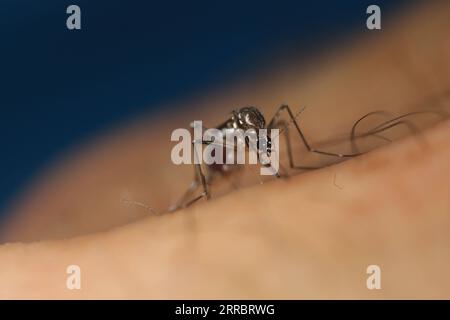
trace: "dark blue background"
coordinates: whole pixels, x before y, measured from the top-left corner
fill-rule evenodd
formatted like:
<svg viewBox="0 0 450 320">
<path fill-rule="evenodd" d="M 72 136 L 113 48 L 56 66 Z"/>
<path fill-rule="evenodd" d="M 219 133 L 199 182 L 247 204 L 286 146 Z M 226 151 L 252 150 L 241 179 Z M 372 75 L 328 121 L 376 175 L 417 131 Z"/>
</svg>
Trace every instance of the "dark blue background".
<svg viewBox="0 0 450 320">
<path fill-rule="evenodd" d="M 70 1 L 0 0 L 0 105 L 1 109 L 0 134 L 1 155 L 0 160 L 0 208 L 5 208 L 11 198 L 25 186 L 30 179 L 71 146 L 81 143 L 96 133 L 129 118 L 144 112 L 158 112 L 154 108 L 162 102 L 185 97 L 229 81 L 289 49 L 305 53 L 311 52 L 321 43 L 332 41 L 345 34 L 364 31 L 367 5 L 374 3 L 381 5 L 384 19 L 393 9 L 393 1 L 219 1 L 152 1 L 76 0 Z M 71 4 L 80 5 L 82 13 L 82 31 L 69 31 L 66 27 L 66 7 Z"/>
</svg>

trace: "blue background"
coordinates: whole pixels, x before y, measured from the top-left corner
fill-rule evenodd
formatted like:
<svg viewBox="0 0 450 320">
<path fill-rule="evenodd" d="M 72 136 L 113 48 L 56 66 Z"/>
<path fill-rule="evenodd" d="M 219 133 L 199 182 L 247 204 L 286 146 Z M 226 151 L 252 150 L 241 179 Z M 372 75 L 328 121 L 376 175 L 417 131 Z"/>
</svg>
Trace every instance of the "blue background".
<svg viewBox="0 0 450 320">
<path fill-rule="evenodd" d="M 0 168 L 0 211 L 5 212 L 9 201 L 36 175 L 67 149 L 88 140 L 93 135 L 141 113 L 158 112 L 155 108 L 161 103 L 195 94 L 207 88 L 226 83 L 281 54 L 288 49 L 308 54 L 320 45 L 348 34 L 364 32 L 367 5 L 375 3 L 382 7 L 383 19 L 396 10 L 390 10 L 405 1 L 366 1 L 360 0 L 330 1 L 153 1 L 75 0 L 71 1 L 1 0 L 0 7 L 0 143 L 1 147 Z M 82 31 L 69 31 L 66 27 L 66 7 L 71 4 L 80 5 L 82 13 Z"/>
</svg>

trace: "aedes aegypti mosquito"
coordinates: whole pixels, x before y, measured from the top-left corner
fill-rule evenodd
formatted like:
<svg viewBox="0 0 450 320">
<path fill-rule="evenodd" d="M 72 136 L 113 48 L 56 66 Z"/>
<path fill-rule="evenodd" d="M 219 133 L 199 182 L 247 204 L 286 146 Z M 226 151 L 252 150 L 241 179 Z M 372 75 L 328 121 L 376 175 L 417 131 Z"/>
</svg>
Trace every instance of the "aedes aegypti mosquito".
<svg viewBox="0 0 450 320">
<path fill-rule="evenodd" d="M 249 106 L 241 108 L 232 112 L 230 118 L 215 128 L 221 130 L 234 130 L 238 129 L 247 130 L 252 129 L 256 130 L 265 129 L 280 129 L 279 134 L 284 136 L 287 148 L 287 153 L 290 169 L 305 170 L 321 169 L 324 166 L 305 166 L 295 164 L 289 132 L 289 127 L 292 123 L 300 140 L 308 152 L 338 158 L 349 158 L 358 156 L 365 153 L 358 150 L 355 143 L 356 139 L 370 136 L 390 142 L 389 139 L 381 135 L 382 132 L 397 126 L 402 125 L 406 126 L 411 132 L 415 133 L 419 132 L 418 128 L 405 118 L 414 115 L 432 113 L 437 114 L 444 118 L 448 117 L 447 113 L 443 111 L 429 110 L 410 112 L 383 122 L 361 133 L 356 133 L 356 130 L 361 121 L 372 115 L 391 116 L 388 112 L 382 111 L 375 111 L 367 113 L 356 121 L 352 127 L 349 138 L 352 148 L 352 153 L 335 153 L 313 148 L 306 138 L 297 121 L 298 115 L 303 112 L 304 108 L 295 115 L 287 104 L 283 104 L 277 110 L 273 117 L 266 126 L 266 122 L 264 116 L 258 108 L 253 106 Z M 201 164 L 194 164 L 194 170 L 195 178 L 180 200 L 170 207 L 168 211 L 174 211 L 178 209 L 187 207 L 202 198 L 209 199 L 211 195 L 209 190 L 209 186 L 217 176 L 225 176 L 231 174 L 237 169 L 239 165 L 233 164 L 213 164 L 205 166 L 207 172 L 203 172 Z M 271 151 L 271 138 L 268 136 L 265 141 L 257 141 L 258 154 L 263 149 L 269 152 Z M 214 142 L 203 140 L 199 141 L 192 141 L 195 151 L 195 144 L 209 144 Z M 203 192 L 198 196 L 191 199 L 190 198 L 200 186 Z M 289 121 L 281 119 L 282 111 L 287 114 Z M 285 176 L 277 173 L 274 175 L 279 178 Z M 244 141 L 247 147 L 249 147 L 248 141 Z M 222 146 L 227 149 L 226 143 Z"/>
<path fill-rule="evenodd" d="M 280 106 L 273 117 L 267 125 L 264 116 L 257 107 L 252 106 L 244 107 L 232 112 L 230 117 L 224 122 L 215 128 L 219 130 L 234 130 L 238 129 L 247 130 L 252 129 L 256 130 L 265 129 L 280 129 L 280 135 L 282 134 L 285 138 L 290 169 L 298 169 L 303 170 L 318 169 L 321 167 L 304 166 L 295 164 L 292 149 L 289 133 L 289 125 L 293 124 L 296 131 L 302 143 L 308 152 L 339 158 L 346 158 L 353 157 L 363 154 L 359 152 L 348 154 L 330 152 L 313 148 L 307 140 L 296 119 L 303 109 L 295 116 L 291 109 L 287 104 Z M 201 163 L 194 164 L 195 178 L 185 193 L 177 203 L 171 206 L 169 211 L 174 211 L 180 208 L 186 207 L 204 197 L 210 199 L 210 193 L 209 186 L 217 175 L 228 175 L 237 169 L 238 165 L 232 164 L 213 164 L 205 166 L 206 172 L 203 172 Z M 352 142 L 356 138 L 371 134 L 375 135 L 380 132 L 387 129 L 383 124 L 379 126 L 374 130 L 356 135 L 355 131 L 356 126 L 364 117 L 357 121 L 352 129 Z M 269 152 L 271 147 L 271 140 L 268 136 L 266 142 L 257 141 L 258 150 L 263 147 Z M 195 151 L 195 144 L 209 144 L 213 141 L 206 141 L 202 139 L 201 141 L 192 141 Z M 198 196 L 192 199 L 189 199 L 200 186 L 203 192 Z M 281 119 L 282 112 L 286 112 L 289 118 L 288 122 Z M 389 123 L 391 128 L 399 123 Z M 284 176 L 276 173 L 276 178 Z M 248 140 L 245 142 L 248 148 Z M 228 148 L 225 144 L 223 148 Z"/>
</svg>

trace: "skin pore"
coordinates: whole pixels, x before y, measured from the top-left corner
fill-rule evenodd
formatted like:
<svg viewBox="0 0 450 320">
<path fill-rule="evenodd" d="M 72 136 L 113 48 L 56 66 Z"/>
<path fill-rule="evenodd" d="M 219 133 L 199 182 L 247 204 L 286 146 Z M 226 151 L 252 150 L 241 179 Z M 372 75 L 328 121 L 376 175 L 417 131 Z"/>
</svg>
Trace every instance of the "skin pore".
<svg viewBox="0 0 450 320">
<path fill-rule="evenodd" d="M 383 25 L 383 32 L 369 34 L 356 44 L 308 62 L 314 66 L 311 71 L 302 64 L 292 64 L 266 72 L 263 80 L 239 83 L 234 87 L 183 103 L 193 107 L 184 114 L 164 114 L 159 121 L 144 119 L 73 153 L 35 183 L 14 207 L 14 217 L 2 233 L 5 244 L 0 247 L 0 298 L 450 298 L 450 181 L 450 125 L 435 116 L 416 117 L 409 119 L 423 131 L 420 136 L 412 136 L 406 127 L 396 128 L 385 135 L 396 142 L 357 158 L 319 170 L 242 188 L 171 214 L 155 216 L 143 207 L 124 205 L 123 199 L 135 200 L 151 206 L 160 212 L 179 197 L 192 180 L 192 167 L 175 167 L 170 161 L 170 132 L 198 118 L 211 125 L 222 122 L 232 107 L 251 103 L 261 107 L 268 121 L 281 102 L 287 102 L 295 109 L 308 106 L 300 119 L 301 128 L 314 144 L 341 133 L 347 134 L 353 122 L 367 112 L 384 108 L 396 116 L 414 110 L 449 105 L 449 99 L 429 99 L 443 96 L 450 86 L 450 40 L 445 32 L 449 29 L 450 5 L 439 3 L 404 13 L 404 17 Z M 73 264 L 80 265 L 82 272 L 82 290 L 66 289 L 66 267 Z M 366 268 L 374 263 L 382 269 L 382 290 L 368 290 Z M 317 160 L 299 152 L 296 162 Z M 387 143 L 369 141 L 363 148 Z"/>
</svg>

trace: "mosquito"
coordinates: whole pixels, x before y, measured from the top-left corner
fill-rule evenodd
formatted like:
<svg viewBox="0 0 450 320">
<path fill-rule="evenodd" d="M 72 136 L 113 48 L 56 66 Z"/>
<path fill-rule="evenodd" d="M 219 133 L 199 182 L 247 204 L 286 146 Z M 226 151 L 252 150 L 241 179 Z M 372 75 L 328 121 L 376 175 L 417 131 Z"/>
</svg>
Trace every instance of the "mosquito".
<svg viewBox="0 0 450 320">
<path fill-rule="evenodd" d="M 295 116 L 290 107 L 286 104 L 281 105 L 267 125 L 263 114 L 257 107 L 249 106 L 232 111 L 230 117 L 216 128 L 220 130 L 241 130 L 279 129 L 279 135 L 283 135 L 286 143 L 289 168 L 293 170 L 311 170 L 323 168 L 325 166 L 307 166 L 295 164 L 292 149 L 289 127 L 293 125 L 298 138 L 305 148 L 307 152 L 335 158 L 350 158 L 362 155 L 367 152 L 359 152 L 355 142 L 358 139 L 370 136 L 390 142 L 392 141 L 381 134 L 385 131 L 398 126 L 405 126 L 414 134 L 420 134 L 419 128 L 406 118 L 411 116 L 423 114 L 433 114 L 442 119 L 448 119 L 450 114 L 441 107 L 449 106 L 445 103 L 450 96 L 450 90 L 446 90 L 426 97 L 413 106 L 412 109 L 427 106 L 424 110 L 410 112 L 394 117 L 387 111 L 372 111 L 359 118 L 352 126 L 349 138 L 351 145 L 352 153 L 335 153 L 312 147 L 299 125 L 297 118 L 306 108 L 302 108 Z M 219 176 L 228 176 L 239 169 L 241 165 L 219 164 L 206 165 L 205 172 L 203 172 L 201 164 L 194 164 L 194 179 L 180 200 L 170 207 L 168 211 L 172 211 L 189 206 L 203 198 L 209 199 L 211 195 L 209 185 Z M 357 128 L 364 119 L 375 115 L 391 118 L 367 130 L 357 134 Z M 271 140 L 268 136 L 265 141 L 257 141 L 257 153 L 260 154 L 265 151 L 271 153 Z M 195 144 L 210 144 L 215 142 L 201 139 L 201 141 L 192 141 L 195 151 Z M 203 189 L 200 195 L 191 199 L 193 195 L 199 188 Z M 276 178 L 286 177 L 288 175 L 275 173 Z M 289 122 L 282 118 L 283 113 L 288 115 Z M 248 141 L 243 142 L 249 147 Z M 285 170 L 280 163 L 280 169 Z M 227 148 L 226 144 L 222 145 Z"/>
<path fill-rule="evenodd" d="M 362 155 L 367 152 L 359 152 L 355 143 L 355 139 L 371 136 L 388 141 L 389 139 L 381 135 L 382 132 L 394 127 L 402 125 L 408 127 L 411 132 L 415 133 L 419 132 L 418 128 L 405 118 L 412 115 L 431 113 L 437 114 L 444 118 L 448 117 L 447 113 L 434 110 L 427 110 L 407 113 L 383 122 L 372 128 L 361 133 L 357 133 L 356 130 L 361 121 L 373 115 L 392 116 L 384 111 L 375 111 L 367 113 L 355 122 L 351 129 L 350 136 L 350 140 L 352 148 L 352 153 L 336 153 L 314 148 L 308 140 L 299 125 L 297 118 L 305 108 L 301 109 L 295 116 L 288 104 L 283 104 L 277 110 L 272 118 L 267 125 L 264 117 L 261 111 L 256 107 L 252 106 L 248 106 L 232 111 L 230 117 L 215 128 L 219 130 L 247 130 L 252 129 L 257 131 L 261 129 L 279 129 L 279 135 L 283 135 L 286 143 L 289 168 L 293 170 L 312 170 L 321 168 L 324 166 L 308 166 L 296 164 L 293 155 L 289 127 L 293 125 L 298 138 L 305 148 L 307 152 L 329 157 L 340 158 L 350 158 Z M 197 163 L 194 166 L 194 179 L 189 187 L 180 199 L 168 209 L 171 212 L 181 208 L 186 208 L 202 198 L 210 199 L 211 195 L 209 187 L 215 179 L 219 176 L 227 177 L 237 171 L 241 166 L 237 164 L 215 164 L 205 165 L 205 173 L 201 164 Z M 261 141 L 257 140 L 257 153 L 260 154 L 265 151 L 271 153 L 271 139 L 268 135 L 267 141 Z M 192 141 L 195 155 L 195 145 L 200 144 L 207 145 L 215 142 L 201 139 Z M 202 191 L 201 194 L 193 198 L 191 197 L 200 187 Z M 274 175 L 278 178 L 286 177 L 286 174 L 276 174 Z M 289 121 L 284 120 L 282 117 L 283 113 L 287 115 Z M 246 139 L 245 141 L 240 143 L 245 143 L 247 147 L 251 147 Z M 225 142 L 222 147 L 228 148 Z M 286 170 L 280 164 L 280 169 Z"/>
<path fill-rule="evenodd" d="M 233 111 L 228 119 L 215 128 L 222 131 L 231 130 L 231 131 L 240 129 L 244 131 L 249 130 L 253 130 L 257 131 L 261 129 L 280 129 L 279 134 L 284 136 L 286 143 L 290 169 L 299 170 L 306 170 L 317 169 L 321 167 L 306 166 L 295 164 L 294 160 L 289 132 L 289 127 L 292 123 L 300 140 L 308 152 L 336 158 L 347 158 L 361 155 L 363 153 L 357 152 L 349 154 L 339 153 L 335 153 L 313 148 L 306 138 L 296 119 L 303 109 L 295 115 L 287 104 L 283 104 L 278 109 L 273 117 L 266 126 L 266 121 L 262 113 L 257 107 L 251 106 L 247 106 Z M 168 211 L 174 211 L 178 209 L 187 207 L 191 205 L 202 198 L 210 199 L 211 195 L 209 186 L 217 176 L 228 176 L 240 168 L 238 164 L 213 164 L 205 165 L 205 171 L 199 162 L 194 165 L 194 179 L 189 187 L 180 200 L 170 207 Z M 271 153 L 271 139 L 269 135 L 265 141 L 261 141 L 258 136 L 256 143 L 257 147 L 257 154 L 264 152 Z M 207 145 L 215 142 L 201 139 L 192 141 L 195 154 L 195 144 L 201 144 Z M 201 195 L 190 199 L 198 188 L 202 189 Z M 273 174 L 278 178 L 284 177 L 287 175 L 277 173 Z M 246 144 L 246 148 L 251 148 L 248 140 L 240 142 Z M 287 114 L 289 121 L 285 120 L 281 117 L 283 113 Z M 354 133 L 353 138 L 361 136 Z M 228 148 L 225 143 L 223 148 Z M 225 153 L 230 150 L 225 150 Z"/>
</svg>

